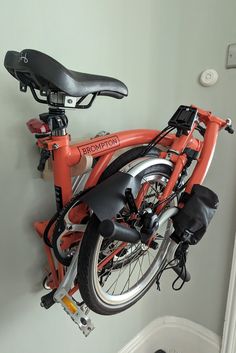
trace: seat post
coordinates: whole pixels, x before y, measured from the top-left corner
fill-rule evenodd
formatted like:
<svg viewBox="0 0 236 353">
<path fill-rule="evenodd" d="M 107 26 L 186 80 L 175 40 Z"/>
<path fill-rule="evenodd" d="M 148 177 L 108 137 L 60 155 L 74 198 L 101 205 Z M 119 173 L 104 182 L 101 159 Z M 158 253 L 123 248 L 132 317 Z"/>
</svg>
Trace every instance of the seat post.
<svg viewBox="0 0 236 353">
<path fill-rule="evenodd" d="M 40 119 L 48 125 L 50 129 L 52 136 L 65 136 L 67 133 L 66 129 L 68 125 L 68 120 L 66 115 L 65 114 L 65 109 L 53 108 L 50 107 L 48 113 L 40 114 Z"/>
</svg>

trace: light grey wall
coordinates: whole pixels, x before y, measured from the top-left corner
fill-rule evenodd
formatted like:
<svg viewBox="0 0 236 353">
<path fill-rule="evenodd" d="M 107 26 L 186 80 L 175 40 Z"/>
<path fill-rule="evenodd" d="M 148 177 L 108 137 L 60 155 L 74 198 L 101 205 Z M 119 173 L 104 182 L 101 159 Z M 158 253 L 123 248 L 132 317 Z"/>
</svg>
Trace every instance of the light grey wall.
<svg viewBox="0 0 236 353">
<path fill-rule="evenodd" d="M 70 130 L 74 136 L 90 135 L 102 129 L 110 131 L 140 127 L 162 128 L 179 104 L 194 104 L 214 110 L 216 114 L 236 117 L 235 101 L 236 71 L 226 71 L 224 67 L 227 43 L 236 41 L 235 11 L 236 5 L 234 0 L 221 1 L 217 0 L 197 1 L 191 0 L 167 1 L 163 0 L 127 1 L 92 0 L 22 1 L 1 1 L 0 22 L 0 56 L 2 61 L 7 50 L 12 49 L 34 48 L 46 52 L 74 70 L 115 76 L 126 82 L 130 91 L 129 98 L 119 101 L 100 97 L 90 110 L 70 113 Z M 45 261 L 41 244 L 31 227 L 33 220 L 47 217 L 52 214 L 54 205 L 51 185 L 40 180 L 36 171 L 38 157 L 33 138 L 26 130 L 25 121 L 43 111 L 47 108 L 35 102 L 29 93 L 24 95 L 18 91 L 17 82 L 0 66 L 1 135 L 0 139 L 1 227 L 0 268 L 1 289 L 0 294 L 0 331 L 1 353 L 36 353 L 48 351 L 60 353 L 91 352 L 113 353 L 156 316 L 169 314 L 183 316 L 206 326 L 221 335 L 222 329 L 235 224 L 235 165 L 234 160 L 235 138 L 224 133 L 220 137 L 212 167 L 205 183 L 219 193 L 221 206 L 205 238 L 196 248 L 192 249 L 189 264 L 193 279 L 180 294 L 170 291 L 170 278 L 162 284 L 163 290 L 159 294 L 154 287 L 141 301 L 128 311 L 113 317 L 100 317 L 92 314 L 97 329 L 85 340 L 76 327 L 57 305 L 47 312 L 39 307 L 40 297 L 44 292 L 39 288 Z M 213 88 L 202 88 L 197 81 L 198 75 L 204 68 L 215 68 L 220 74 L 219 82 Z"/>
</svg>

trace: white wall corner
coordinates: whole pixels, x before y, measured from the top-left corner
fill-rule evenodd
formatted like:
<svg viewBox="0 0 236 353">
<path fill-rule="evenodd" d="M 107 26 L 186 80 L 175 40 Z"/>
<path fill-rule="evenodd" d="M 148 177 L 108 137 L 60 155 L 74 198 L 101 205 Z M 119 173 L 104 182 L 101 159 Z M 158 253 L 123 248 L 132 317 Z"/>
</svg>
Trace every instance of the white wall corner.
<svg viewBox="0 0 236 353">
<path fill-rule="evenodd" d="M 231 271 L 228 294 L 226 310 L 225 317 L 225 321 L 224 325 L 222 342 L 221 353 L 235 353 L 236 351 L 236 237 L 235 239 L 233 255 Z"/>
</svg>

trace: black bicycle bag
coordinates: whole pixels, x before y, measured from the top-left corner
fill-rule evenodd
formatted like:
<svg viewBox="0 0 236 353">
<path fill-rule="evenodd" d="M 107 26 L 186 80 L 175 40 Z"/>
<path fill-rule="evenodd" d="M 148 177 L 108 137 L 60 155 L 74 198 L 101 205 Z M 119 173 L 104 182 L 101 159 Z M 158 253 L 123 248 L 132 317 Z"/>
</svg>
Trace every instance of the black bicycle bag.
<svg viewBox="0 0 236 353">
<path fill-rule="evenodd" d="M 184 205 L 175 216 L 172 217 L 174 229 L 174 233 L 170 237 L 178 243 L 182 241 L 188 242 L 190 245 L 194 245 L 198 243 L 201 239 L 206 231 L 207 228 L 217 209 L 219 202 L 218 196 L 211 190 L 201 185 L 195 184 L 192 189 L 190 194 L 185 193 L 183 199 Z"/>
</svg>

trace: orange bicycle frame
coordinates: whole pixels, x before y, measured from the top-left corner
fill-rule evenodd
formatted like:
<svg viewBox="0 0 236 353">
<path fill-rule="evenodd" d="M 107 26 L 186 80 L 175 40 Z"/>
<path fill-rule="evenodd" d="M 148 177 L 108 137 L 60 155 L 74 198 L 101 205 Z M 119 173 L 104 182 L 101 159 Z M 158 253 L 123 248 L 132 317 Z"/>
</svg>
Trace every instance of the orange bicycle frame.
<svg viewBox="0 0 236 353">
<path fill-rule="evenodd" d="M 85 186 L 85 189 L 96 185 L 102 173 L 108 165 L 116 151 L 125 148 L 149 143 L 161 131 L 140 129 L 138 130 L 124 131 L 109 135 L 95 138 L 78 143 L 70 144 L 70 135 L 60 136 L 52 136 L 49 138 L 43 138 L 38 140 L 38 146 L 45 149 L 52 151 L 52 161 L 56 200 L 58 210 L 64 206 L 72 197 L 72 187 L 71 168 L 80 162 L 83 155 L 90 155 L 94 158 L 100 157 L 94 168 L 92 170 Z M 56 271 L 51 249 L 45 244 L 45 250 L 52 276 L 52 288 L 57 288 L 64 275 L 64 270 L 62 265 L 58 262 L 58 268 Z M 34 226 L 38 234 L 42 237 L 48 221 L 41 222 L 35 222 Z M 171 134 L 162 139 L 162 146 L 170 146 L 173 142 L 176 136 Z"/>
<path fill-rule="evenodd" d="M 120 132 L 83 141 L 79 143 L 70 144 L 70 135 L 60 136 L 52 136 L 49 138 L 38 139 L 38 145 L 43 148 L 52 151 L 52 160 L 54 180 L 56 192 L 56 200 L 58 208 L 62 207 L 72 198 L 72 187 L 71 168 L 80 162 L 82 156 L 90 155 L 94 158 L 99 158 L 86 183 L 85 189 L 96 185 L 101 175 L 111 160 L 116 151 L 125 148 L 137 145 L 147 144 L 161 132 L 161 131 L 140 129 Z M 198 109 L 199 122 L 204 123 L 206 130 L 204 138 L 202 141 L 193 137 L 197 124 L 196 122 L 188 135 L 184 135 L 177 137 L 173 134 L 169 134 L 161 140 L 161 145 L 169 148 L 168 152 L 162 152 L 160 158 L 167 158 L 173 163 L 174 167 L 171 176 L 163 193 L 159 201 L 165 200 L 172 193 L 179 178 L 187 162 L 187 154 L 183 151 L 187 148 L 200 153 L 197 163 L 186 187 L 186 192 L 190 193 L 194 184 L 201 184 L 203 181 L 211 163 L 214 152 L 219 130 L 227 125 L 226 121 L 205 111 Z M 59 281 L 63 278 L 64 270 L 62 265 L 58 263 L 58 276 L 55 267 L 50 248 L 45 245 L 45 250 L 48 258 L 53 280 L 53 287 L 58 287 L 58 277 Z M 35 227 L 38 233 L 42 236 L 47 222 L 36 222 Z M 158 212 L 163 208 L 165 204 L 161 204 L 156 211 Z M 139 203 L 139 196 L 143 193 L 141 192 L 137 199 L 137 203 Z"/>
</svg>

